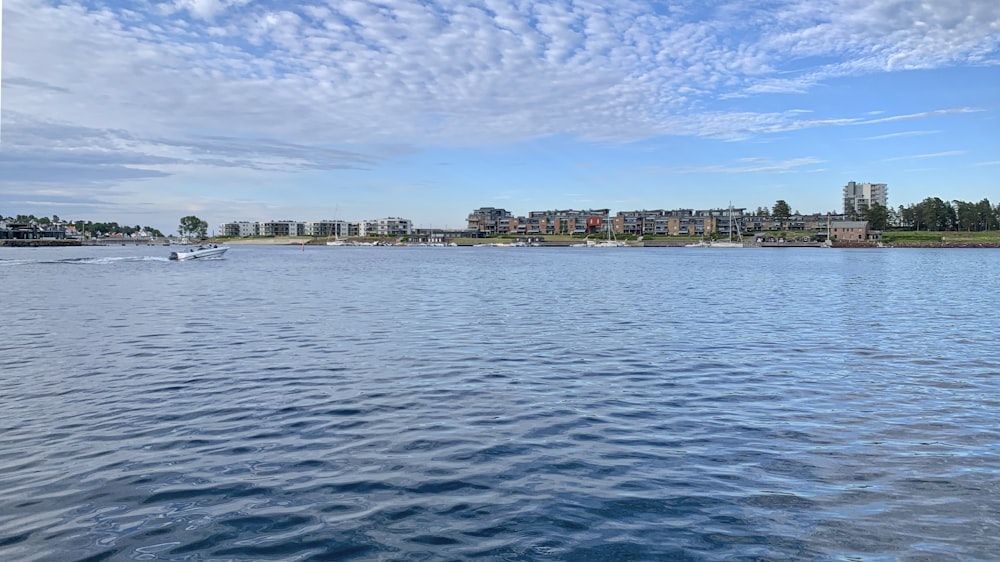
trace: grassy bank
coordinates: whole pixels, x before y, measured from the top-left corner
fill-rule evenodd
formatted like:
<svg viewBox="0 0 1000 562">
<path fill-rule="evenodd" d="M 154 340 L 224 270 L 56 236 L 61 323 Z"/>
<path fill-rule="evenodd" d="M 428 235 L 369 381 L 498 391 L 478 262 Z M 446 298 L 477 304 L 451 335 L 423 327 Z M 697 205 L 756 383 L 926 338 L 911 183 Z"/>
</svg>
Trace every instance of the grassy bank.
<svg viewBox="0 0 1000 562">
<path fill-rule="evenodd" d="M 289 236 L 268 237 L 266 236 L 254 236 L 256 237 L 236 238 L 227 238 L 221 237 L 212 239 L 212 243 L 231 245 L 300 245 L 304 243 L 308 245 L 321 245 L 326 243 L 324 238 Z"/>
<path fill-rule="evenodd" d="M 897 246 L 977 246 L 1000 247 L 1000 231 L 963 232 L 959 231 L 884 231 L 883 236 L 883 242 Z"/>
</svg>

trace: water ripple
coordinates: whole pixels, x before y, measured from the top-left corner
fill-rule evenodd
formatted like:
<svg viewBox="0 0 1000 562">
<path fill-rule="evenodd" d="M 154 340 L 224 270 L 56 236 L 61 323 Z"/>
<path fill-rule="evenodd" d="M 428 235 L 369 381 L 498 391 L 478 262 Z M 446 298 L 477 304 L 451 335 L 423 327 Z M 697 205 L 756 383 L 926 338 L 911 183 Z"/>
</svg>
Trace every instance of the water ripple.
<svg viewBox="0 0 1000 562">
<path fill-rule="evenodd" d="M 667 249 L 590 253 L 551 249 L 422 252 L 395 248 L 356 249 L 235 247 L 222 260 L 180 268 L 144 248 L 106 249 L 102 255 L 73 255 L 81 249 L 59 249 L 1 262 L 21 305 L 9 309 L 0 384 L 0 558 L 14 560 L 224 559 L 287 560 L 514 559 L 518 560 L 993 559 L 1000 548 L 1000 431 L 995 424 L 999 323 L 991 312 L 1000 266 L 981 252 L 737 252 L 718 257 Z"/>
</svg>

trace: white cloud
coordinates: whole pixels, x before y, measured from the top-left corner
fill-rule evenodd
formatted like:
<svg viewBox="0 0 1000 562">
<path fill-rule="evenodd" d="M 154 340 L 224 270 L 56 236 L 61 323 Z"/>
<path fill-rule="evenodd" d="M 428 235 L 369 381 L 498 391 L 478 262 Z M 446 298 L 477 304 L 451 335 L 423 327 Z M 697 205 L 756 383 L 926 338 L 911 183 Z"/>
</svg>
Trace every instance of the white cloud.
<svg viewBox="0 0 1000 562">
<path fill-rule="evenodd" d="M 738 164 L 676 167 L 668 171 L 675 173 L 714 173 L 737 174 L 787 172 L 824 162 L 823 160 L 813 157 L 802 157 L 776 161 L 768 158 L 758 157 L 747 157 L 739 160 Z"/>
<path fill-rule="evenodd" d="M 249 0 L 175 0 L 169 11 L 186 11 L 194 17 L 205 20 L 212 20 L 217 16 L 231 7 L 248 4 Z"/>
<path fill-rule="evenodd" d="M 997 51 L 999 8 L 994 2 L 839 1 L 825 7 L 798 1 L 775 2 L 771 9 L 752 9 L 734 2 L 715 8 L 712 21 L 686 21 L 675 15 L 658 14 L 642 2 L 624 2 L 613 10 L 588 2 L 510 2 L 491 0 L 471 6 L 447 0 L 423 3 L 395 0 L 378 4 L 360 0 L 274 9 L 240 0 L 175 0 L 171 17 L 88 9 L 83 4 L 37 0 L 8 0 L 8 79 L 22 81 L 8 92 L 8 106 L 41 119 L 177 135 L 214 131 L 348 144 L 399 140 L 454 144 L 566 134 L 595 139 L 632 139 L 661 134 L 717 135 L 715 122 L 729 118 L 744 134 L 786 129 L 788 119 L 703 111 L 709 100 L 771 92 L 803 92 L 829 77 L 899 68 L 923 68 L 965 61 L 982 61 Z M 786 76 L 799 62 L 806 64 L 804 72 Z M 39 92 L 29 81 L 55 88 Z M 803 126 L 828 125 L 819 119 Z"/>
<path fill-rule="evenodd" d="M 858 124 L 871 124 L 920 119 L 938 116 L 955 114 L 974 113 L 983 111 L 979 109 L 967 107 L 952 108 L 935 110 L 908 114 L 895 115 L 873 119 L 860 120 Z"/>
<path fill-rule="evenodd" d="M 885 161 L 921 160 L 926 159 L 959 156 L 965 154 L 965 151 L 959 150 L 953 150 L 951 151 L 945 151 L 933 153 L 928 153 L 896 157 L 885 159 Z"/>
<path fill-rule="evenodd" d="M 905 131 L 880 135 L 866 137 L 862 140 L 884 140 L 908 137 L 921 136 L 941 133 L 941 130 L 916 130 L 912 131 Z"/>
<path fill-rule="evenodd" d="M 790 2 L 775 12 L 775 25 L 769 26 L 767 44 L 770 49 L 788 52 L 789 63 L 800 57 L 837 57 L 841 61 L 830 65 L 820 65 L 815 77 L 833 76 L 872 69 L 930 68 L 959 61 L 984 61 L 988 53 L 995 52 L 998 44 L 997 23 L 1000 19 L 1000 5 L 994 2 L 972 0 L 934 1 L 886 0 L 842 0 L 819 4 L 810 1 Z"/>
</svg>

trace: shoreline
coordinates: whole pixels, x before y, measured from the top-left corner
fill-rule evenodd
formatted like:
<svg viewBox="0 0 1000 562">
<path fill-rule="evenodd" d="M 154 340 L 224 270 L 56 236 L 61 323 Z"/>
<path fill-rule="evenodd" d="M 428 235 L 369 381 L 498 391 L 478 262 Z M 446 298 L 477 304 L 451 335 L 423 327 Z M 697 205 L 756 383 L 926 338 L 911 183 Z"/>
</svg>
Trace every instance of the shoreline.
<svg viewBox="0 0 1000 562">
<path fill-rule="evenodd" d="M 834 242 L 832 248 L 853 249 L 877 248 L 882 249 L 905 248 L 930 248 L 945 249 L 968 248 L 1000 248 L 1000 242 L 946 241 L 918 241 L 884 242 L 880 245 L 875 241 L 853 242 Z M 263 245 L 267 246 L 280 245 L 290 245 L 325 246 L 325 239 L 298 239 L 291 237 L 278 237 L 269 239 L 224 240 L 212 243 L 231 245 Z M 630 247 L 663 248 L 681 248 L 687 245 L 691 241 L 657 240 L 643 242 L 630 243 Z M 760 245 L 748 244 L 745 248 L 754 248 L 759 247 L 770 248 L 819 247 L 817 244 L 810 245 L 791 242 L 793 243 Z M 552 241 L 542 242 L 540 247 L 569 247 L 579 240 L 572 241 Z M 459 244 L 459 247 L 471 247 L 475 244 Z M 492 239 L 482 239 L 487 241 Z"/>
<path fill-rule="evenodd" d="M 859 242 L 834 242 L 832 248 L 851 249 L 876 249 L 917 248 L 946 249 L 995 248 L 1000 248 L 1000 242 L 953 241 L 940 240 L 935 241 Z M 36 239 L 29 240 L 15 239 L 0 240 L 0 248 L 76 247 L 111 246 L 154 246 L 171 247 L 163 244 L 117 243 L 104 243 L 95 241 Z M 325 239 L 282 237 L 269 238 L 241 239 L 218 241 L 210 241 L 214 244 L 233 246 L 250 246 L 254 245 L 269 246 L 325 246 Z M 684 247 L 689 241 L 652 240 L 644 242 L 630 243 L 630 247 L 665 248 L 673 248 Z M 765 245 L 748 244 L 745 248 L 774 248 L 819 247 L 800 243 L 789 243 L 783 244 L 769 243 Z M 578 241 L 550 241 L 541 243 L 541 247 L 567 247 Z M 472 247 L 474 244 L 460 244 L 459 247 Z M 173 243 L 175 247 L 181 244 Z"/>
</svg>

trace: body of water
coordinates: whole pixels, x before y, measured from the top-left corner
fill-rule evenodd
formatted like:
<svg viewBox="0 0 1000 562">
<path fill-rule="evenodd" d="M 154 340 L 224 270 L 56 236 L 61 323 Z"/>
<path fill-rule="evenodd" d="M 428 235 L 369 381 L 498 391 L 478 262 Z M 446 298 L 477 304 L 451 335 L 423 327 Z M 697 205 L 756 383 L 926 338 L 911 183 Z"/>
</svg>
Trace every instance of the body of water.
<svg viewBox="0 0 1000 562">
<path fill-rule="evenodd" d="M 168 247 L 0 249 L 4 335 L 0 345 L 0 556 L 4 560 L 785 560 L 967 560 L 1000 558 L 1000 252 L 995 250 L 807 249 L 359 248 L 236 246 L 221 261 L 167 262 Z"/>
</svg>

